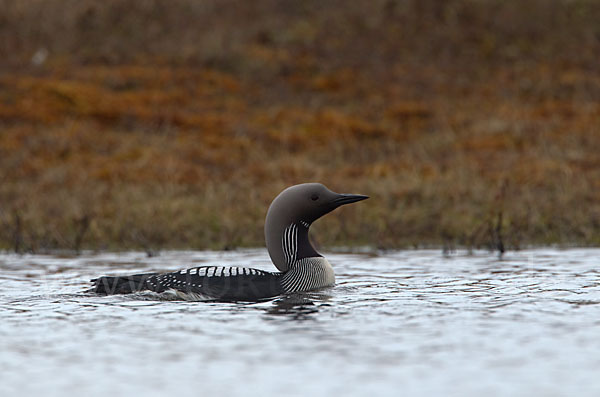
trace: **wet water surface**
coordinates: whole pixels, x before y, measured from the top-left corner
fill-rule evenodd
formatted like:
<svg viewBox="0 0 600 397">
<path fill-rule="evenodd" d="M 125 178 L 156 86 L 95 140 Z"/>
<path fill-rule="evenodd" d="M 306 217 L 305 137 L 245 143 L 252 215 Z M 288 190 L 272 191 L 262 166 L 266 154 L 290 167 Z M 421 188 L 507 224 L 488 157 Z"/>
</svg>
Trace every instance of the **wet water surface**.
<svg viewBox="0 0 600 397">
<path fill-rule="evenodd" d="M 140 253 L 82 255 L 78 257 L 0 255 L 0 395 L 89 396 L 149 395 L 214 396 L 243 395 L 411 395 L 493 395 L 600 396 L 600 249 L 537 249 L 509 253 L 501 260 L 486 251 L 468 255 L 462 251 L 445 257 L 437 250 L 403 251 L 376 254 L 326 254 L 336 272 L 337 286 L 315 293 L 294 295 L 260 303 L 214 303 L 152 300 L 148 295 L 100 296 L 84 293 L 89 279 L 100 275 L 174 270 L 201 265 L 241 265 L 274 271 L 265 250 L 225 252 L 165 252 L 151 259 Z"/>
</svg>

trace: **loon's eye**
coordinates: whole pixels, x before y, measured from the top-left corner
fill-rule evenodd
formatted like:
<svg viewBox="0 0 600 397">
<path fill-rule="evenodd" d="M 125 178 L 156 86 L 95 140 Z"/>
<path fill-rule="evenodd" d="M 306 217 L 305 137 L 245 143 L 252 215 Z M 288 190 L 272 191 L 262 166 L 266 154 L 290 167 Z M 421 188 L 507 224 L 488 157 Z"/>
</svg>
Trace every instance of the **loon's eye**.
<svg viewBox="0 0 600 397">
<path fill-rule="evenodd" d="M 313 194 L 311 197 L 311 200 L 316 201 L 320 198 L 319 197 L 317 194 Z"/>
</svg>

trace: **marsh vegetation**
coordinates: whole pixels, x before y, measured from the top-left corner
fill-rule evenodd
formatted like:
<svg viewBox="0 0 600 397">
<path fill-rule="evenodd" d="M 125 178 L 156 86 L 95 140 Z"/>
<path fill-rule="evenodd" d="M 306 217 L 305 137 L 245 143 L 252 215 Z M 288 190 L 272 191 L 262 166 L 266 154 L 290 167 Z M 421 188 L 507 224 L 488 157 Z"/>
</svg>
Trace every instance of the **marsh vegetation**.
<svg viewBox="0 0 600 397">
<path fill-rule="evenodd" d="M 335 214 L 315 225 L 317 239 L 329 245 L 368 245 L 385 248 L 431 245 L 516 248 L 530 244 L 600 244 L 600 3 L 595 1 L 336 1 L 107 1 L 1 1 L 0 13 L 0 246 L 18 251 L 101 249 L 224 248 L 263 245 L 263 221 L 269 201 L 286 186 L 307 181 L 320 181 L 335 190 L 368 194 L 373 198 L 363 205 Z"/>
</svg>

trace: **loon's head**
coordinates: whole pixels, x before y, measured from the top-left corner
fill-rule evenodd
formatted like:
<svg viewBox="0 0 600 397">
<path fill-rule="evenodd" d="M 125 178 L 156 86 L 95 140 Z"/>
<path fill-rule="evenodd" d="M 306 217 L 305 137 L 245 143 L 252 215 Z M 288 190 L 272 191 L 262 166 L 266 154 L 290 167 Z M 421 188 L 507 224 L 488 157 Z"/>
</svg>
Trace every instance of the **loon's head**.
<svg viewBox="0 0 600 397">
<path fill-rule="evenodd" d="M 276 267 L 281 271 L 288 271 L 289 265 L 283 245 L 284 232 L 289 227 L 294 228 L 294 243 L 297 248 L 296 259 L 313 256 L 320 256 L 308 241 L 308 228 L 313 222 L 342 205 L 356 202 L 369 198 L 364 195 L 335 193 L 320 183 L 306 183 L 289 187 L 281 192 L 272 202 L 267 213 L 265 225 L 265 237 L 269 254 Z"/>
</svg>

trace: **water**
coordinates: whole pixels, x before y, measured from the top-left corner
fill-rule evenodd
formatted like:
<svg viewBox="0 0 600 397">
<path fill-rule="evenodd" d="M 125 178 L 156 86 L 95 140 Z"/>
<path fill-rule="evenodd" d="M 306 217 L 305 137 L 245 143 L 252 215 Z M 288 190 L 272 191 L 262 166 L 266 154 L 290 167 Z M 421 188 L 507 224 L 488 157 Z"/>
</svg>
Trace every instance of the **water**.
<svg viewBox="0 0 600 397">
<path fill-rule="evenodd" d="M 600 249 L 537 249 L 509 253 L 501 260 L 486 251 L 469 255 L 459 252 L 447 257 L 433 250 L 364 254 L 326 254 L 336 270 L 337 286 L 317 293 L 302 294 L 260 303 L 223 303 L 156 301 L 140 295 L 102 297 L 83 293 L 89 279 L 99 275 L 176 269 L 207 264 L 245 265 L 272 270 L 265 250 L 226 252 L 166 252 L 151 259 L 140 253 L 86 255 L 77 257 L 0 255 L 0 395 L 88 396 L 155 395 L 201 396 L 276 395 L 309 396 L 370 395 L 551 396 L 600 396 Z"/>
</svg>

